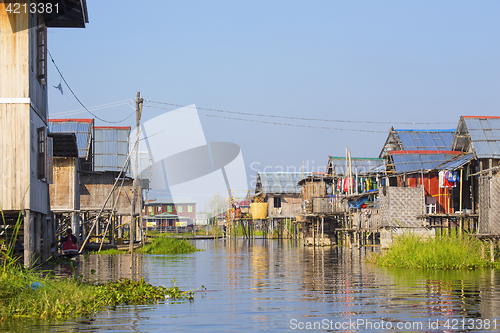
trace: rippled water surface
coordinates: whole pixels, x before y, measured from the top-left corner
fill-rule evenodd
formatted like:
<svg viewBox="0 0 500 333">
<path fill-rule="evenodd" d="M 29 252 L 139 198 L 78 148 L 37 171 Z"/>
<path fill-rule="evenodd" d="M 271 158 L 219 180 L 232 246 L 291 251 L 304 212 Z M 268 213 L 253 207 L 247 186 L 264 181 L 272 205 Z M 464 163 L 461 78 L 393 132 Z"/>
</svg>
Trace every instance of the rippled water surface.
<svg viewBox="0 0 500 333">
<path fill-rule="evenodd" d="M 77 271 L 87 276 L 95 269 L 95 276 L 102 280 L 117 279 L 121 277 L 143 278 L 155 285 L 171 286 L 173 277 L 180 289 L 187 290 L 205 286 L 207 290 L 196 294 L 195 301 L 136 306 L 122 306 L 112 311 L 103 311 L 91 318 L 83 318 L 66 322 L 39 322 L 27 320 L 8 321 L 2 325 L 3 330 L 12 331 L 144 332 L 157 331 L 211 332 L 290 331 L 294 329 L 316 328 L 325 331 L 388 331 L 392 326 L 392 331 L 481 331 L 485 328 L 500 331 L 500 272 L 495 270 L 448 272 L 436 272 L 379 268 L 364 262 L 364 257 L 374 249 L 339 248 L 305 248 L 293 241 L 259 240 L 251 241 L 198 240 L 195 245 L 204 250 L 193 254 L 172 256 L 148 255 L 134 255 L 131 269 L 130 255 L 114 256 L 94 255 L 78 258 Z M 67 265 L 59 269 L 60 274 L 71 273 L 72 267 Z"/>
</svg>

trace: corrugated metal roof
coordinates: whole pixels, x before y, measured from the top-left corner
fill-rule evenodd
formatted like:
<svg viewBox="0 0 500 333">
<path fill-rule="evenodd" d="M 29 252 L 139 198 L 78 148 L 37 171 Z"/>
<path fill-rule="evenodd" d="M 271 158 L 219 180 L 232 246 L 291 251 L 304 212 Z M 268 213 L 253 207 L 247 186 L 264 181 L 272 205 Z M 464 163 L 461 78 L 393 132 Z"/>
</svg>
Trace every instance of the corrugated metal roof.
<svg viewBox="0 0 500 333">
<path fill-rule="evenodd" d="M 434 151 L 428 153 L 424 153 L 421 151 L 417 152 L 405 151 L 399 151 L 395 152 L 390 152 L 393 159 L 395 168 L 397 173 L 415 172 L 423 170 L 431 170 L 436 168 L 440 165 L 454 158 L 457 154 L 456 152 Z"/>
<path fill-rule="evenodd" d="M 130 131 L 130 127 L 95 127 L 95 164 L 94 171 L 120 171 L 126 161 L 128 154 L 128 140 Z"/>
<path fill-rule="evenodd" d="M 441 170 L 454 170 L 461 167 L 469 161 L 474 158 L 474 154 L 470 153 L 459 157 L 441 165 L 436 169 Z"/>
<path fill-rule="evenodd" d="M 465 122 L 467 130 L 470 136 L 475 153 L 478 158 L 500 158 L 500 117 L 470 117 L 463 117 L 463 121 Z"/>
<path fill-rule="evenodd" d="M 268 194 L 296 194 L 300 193 L 300 189 L 297 184 L 301 179 L 305 177 L 312 176 L 312 172 L 268 172 L 270 173 L 262 172 L 258 172 L 258 179 L 259 177 L 263 193 Z"/>
<path fill-rule="evenodd" d="M 384 165 L 384 159 L 380 158 L 351 158 L 352 172 L 359 175 L 363 174 L 372 173 L 377 173 L 377 168 Z M 346 162 L 345 157 L 330 157 L 330 162 L 334 169 L 336 175 L 346 175 Z M 383 168 L 381 172 L 385 171 Z"/>
<path fill-rule="evenodd" d="M 400 140 L 404 150 L 450 150 L 453 139 L 455 133 L 455 129 L 422 130 L 400 129 L 395 129 Z"/>
<path fill-rule="evenodd" d="M 75 133 L 77 142 L 78 152 L 78 158 L 87 158 L 89 153 L 91 143 L 93 122 L 92 119 L 49 119 L 49 132 L 58 133 Z"/>
</svg>

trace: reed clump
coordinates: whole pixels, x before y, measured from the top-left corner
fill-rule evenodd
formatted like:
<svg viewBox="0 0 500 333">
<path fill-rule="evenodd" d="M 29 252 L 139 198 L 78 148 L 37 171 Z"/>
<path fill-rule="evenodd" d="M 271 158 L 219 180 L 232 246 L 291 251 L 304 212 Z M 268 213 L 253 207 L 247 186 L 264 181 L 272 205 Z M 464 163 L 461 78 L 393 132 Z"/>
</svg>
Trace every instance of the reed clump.
<svg viewBox="0 0 500 333">
<path fill-rule="evenodd" d="M 481 249 L 482 245 L 480 240 L 466 235 L 462 237 L 455 235 L 437 236 L 434 238 L 422 239 L 418 236 L 410 233 L 395 238 L 393 244 L 388 250 L 381 253 L 374 253 L 366 259 L 380 266 L 406 268 L 431 269 L 451 270 L 452 269 L 470 269 L 492 267 L 500 267 L 497 262 L 491 262 L 485 259 Z"/>
<path fill-rule="evenodd" d="M 136 250 L 136 252 L 147 254 L 178 254 L 189 253 L 199 251 L 196 247 L 189 242 L 185 240 L 173 238 L 166 237 L 162 236 L 153 238 L 150 243 L 147 244 L 143 247 Z"/>
</svg>

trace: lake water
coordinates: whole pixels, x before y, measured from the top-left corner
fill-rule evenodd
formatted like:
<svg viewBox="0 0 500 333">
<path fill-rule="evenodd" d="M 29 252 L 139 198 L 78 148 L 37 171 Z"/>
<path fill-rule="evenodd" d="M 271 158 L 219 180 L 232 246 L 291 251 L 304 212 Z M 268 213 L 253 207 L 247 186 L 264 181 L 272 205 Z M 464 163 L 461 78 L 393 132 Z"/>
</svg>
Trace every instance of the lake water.
<svg viewBox="0 0 500 333">
<path fill-rule="evenodd" d="M 294 241 L 283 241 L 258 239 L 254 241 L 198 240 L 195 245 L 204 251 L 183 255 L 134 255 L 132 265 L 130 255 L 115 256 L 103 255 L 82 256 L 76 263 L 77 272 L 89 277 L 94 269 L 94 277 L 105 280 L 127 277 L 136 279 L 142 276 L 150 283 L 170 287 L 173 278 L 181 289 L 188 290 L 205 286 L 208 290 L 196 293 L 194 302 L 174 302 L 141 306 L 121 306 L 112 311 L 103 311 L 92 317 L 64 322 L 40 322 L 29 320 L 8 321 L 0 326 L 5 331 L 98 332 L 152 332 L 156 331 L 195 332 L 229 332 L 292 331 L 312 329 L 323 331 L 366 332 L 397 331 L 403 332 L 482 331 L 486 329 L 500 331 L 500 271 L 489 270 L 450 272 L 436 272 L 379 268 L 364 262 L 365 255 L 377 249 L 369 247 L 360 249 L 342 247 L 320 248 L 304 247 Z M 71 274 L 72 266 L 66 265 L 58 269 L 59 274 Z"/>
</svg>

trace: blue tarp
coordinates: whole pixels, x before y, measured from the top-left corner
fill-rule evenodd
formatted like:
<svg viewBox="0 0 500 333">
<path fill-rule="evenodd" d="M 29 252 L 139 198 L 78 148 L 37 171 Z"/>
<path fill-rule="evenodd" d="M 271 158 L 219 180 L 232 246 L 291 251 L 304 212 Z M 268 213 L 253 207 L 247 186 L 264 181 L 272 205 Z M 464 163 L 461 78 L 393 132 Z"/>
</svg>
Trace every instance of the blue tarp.
<svg viewBox="0 0 500 333">
<path fill-rule="evenodd" d="M 368 198 L 368 196 L 364 196 L 356 200 L 349 200 L 348 203 L 348 208 L 351 209 L 360 209 L 363 204 Z"/>
</svg>

